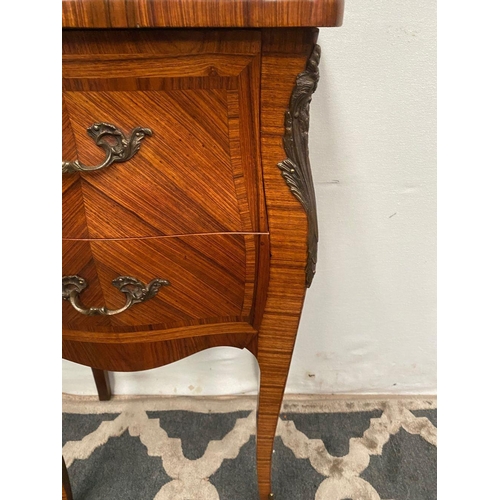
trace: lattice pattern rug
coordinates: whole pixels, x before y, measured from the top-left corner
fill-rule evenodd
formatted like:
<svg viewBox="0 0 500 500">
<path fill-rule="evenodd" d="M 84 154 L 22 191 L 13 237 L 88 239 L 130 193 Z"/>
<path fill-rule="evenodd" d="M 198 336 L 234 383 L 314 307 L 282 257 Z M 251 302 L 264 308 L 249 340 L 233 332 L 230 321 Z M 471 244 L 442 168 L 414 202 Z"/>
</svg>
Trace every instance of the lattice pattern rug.
<svg viewBox="0 0 500 500">
<path fill-rule="evenodd" d="M 218 398 L 179 397 L 175 398 L 114 398 L 108 402 L 99 402 L 92 398 L 63 396 L 63 451 L 76 500 L 258 500 L 255 460 L 256 399 L 252 397 Z M 289 397 L 285 400 L 276 438 L 273 465 L 273 488 L 276 500 L 436 500 L 436 402 L 434 398 L 351 399 L 331 397 Z"/>
</svg>

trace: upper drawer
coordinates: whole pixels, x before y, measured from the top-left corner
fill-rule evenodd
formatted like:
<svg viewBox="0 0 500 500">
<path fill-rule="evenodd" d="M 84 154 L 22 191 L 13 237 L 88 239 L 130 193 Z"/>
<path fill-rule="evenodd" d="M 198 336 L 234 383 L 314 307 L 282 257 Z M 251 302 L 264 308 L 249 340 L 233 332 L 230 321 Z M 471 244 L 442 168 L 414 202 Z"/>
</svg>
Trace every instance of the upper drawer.
<svg viewBox="0 0 500 500">
<path fill-rule="evenodd" d="M 253 232 L 266 230 L 258 145 L 259 121 L 260 37 L 259 31 L 217 31 L 106 30 L 100 31 L 65 31 L 63 37 L 63 161 L 76 161 L 89 167 L 103 164 L 105 153 L 88 134 L 87 129 L 95 123 L 107 123 L 115 126 L 127 136 L 135 127 L 151 128 L 152 135 L 143 138 L 140 149 L 128 161 L 112 164 L 97 171 L 63 174 L 63 237 L 71 239 L 89 238 L 93 239 L 141 237 L 222 232 Z"/>
</svg>

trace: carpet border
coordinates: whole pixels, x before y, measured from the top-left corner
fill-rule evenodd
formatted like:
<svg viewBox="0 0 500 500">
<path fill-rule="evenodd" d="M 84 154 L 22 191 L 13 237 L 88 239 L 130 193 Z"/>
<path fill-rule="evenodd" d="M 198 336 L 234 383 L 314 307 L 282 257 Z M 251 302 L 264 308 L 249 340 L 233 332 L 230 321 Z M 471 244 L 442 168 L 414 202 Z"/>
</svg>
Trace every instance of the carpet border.
<svg viewBox="0 0 500 500">
<path fill-rule="evenodd" d="M 96 396 L 84 396 L 63 394 L 62 401 L 62 413 L 83 413 L 87 414 L 120 413 L 130 408 L 140 406 L 149 411 L 173 411 L 177 410 L 190 411 L 201 413 L 226 413 L 234 411 L 249 411 L 256 410 L 257 404 L 257 396 L 240 395 L 236 396 L 210 396 L 206 397 L 194 396 L 113 396 L 110 401 L 100 402 Z M 383 409 L 388 402 L 401 401 L 408 410 L 437 409 L 437 397 L 433 395 L 359 395 L 353 394 L 331 395 L 315 395 L 286 395 L 283 401 L 282 413 L 348 413 Z"/>
</svg>

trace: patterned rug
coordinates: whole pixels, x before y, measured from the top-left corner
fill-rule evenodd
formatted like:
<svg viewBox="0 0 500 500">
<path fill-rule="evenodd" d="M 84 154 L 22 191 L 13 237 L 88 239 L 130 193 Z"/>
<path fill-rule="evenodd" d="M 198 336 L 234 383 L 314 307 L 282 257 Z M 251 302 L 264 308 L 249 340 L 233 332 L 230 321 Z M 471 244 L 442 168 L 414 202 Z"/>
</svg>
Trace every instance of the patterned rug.
<svg viewBox="0 0 500 500">
<path fill-rule="evenodd" d="M 93 398 L 64 395 L 63 400 L 63 452 L 67 465 L 75 500 L 259 500 L 255 462 L 256 401 L 254 397 L 212 398 L 174 397 L 114 397 L 110 402 L 98 402 Z M 277 500 L 436 500 L 436 454 L 437 418 L 435 398 L 350 399 L 335 397 L 292 397 L 285 399 L 276 437 L 273 464 L 273 489 Z"/>
</svg>

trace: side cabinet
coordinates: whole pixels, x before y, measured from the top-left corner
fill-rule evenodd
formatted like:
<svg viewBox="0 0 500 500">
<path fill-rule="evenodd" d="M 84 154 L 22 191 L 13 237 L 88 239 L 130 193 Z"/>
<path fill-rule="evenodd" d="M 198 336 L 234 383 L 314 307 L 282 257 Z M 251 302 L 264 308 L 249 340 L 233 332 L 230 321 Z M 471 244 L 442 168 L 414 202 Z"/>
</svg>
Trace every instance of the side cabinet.
<svg viewBox="0 0 500 500">
<path fill-rule="evenodd" d="M 274 436 L 305 293 L 315 273 L 318 234 L 315 198 L 308 152 L 309 103 L 318 83 L 320 50 L 316 42 L 318 30 L 308 25 L 341 25 L 342 7 L 341 1 L 250 1 L 204 2 L 63 0 L 63 160 L 62 164 L 63 242 L 63 358 L 91 367 L 106 393 L 105 370 L 134 371 L 158 367 L 213 346 L 248 348 L 257 358 L 261 370 L 257 441 L 259 486 L 262 499 L 273 498 L 269 477 Z"/>
</svg>

